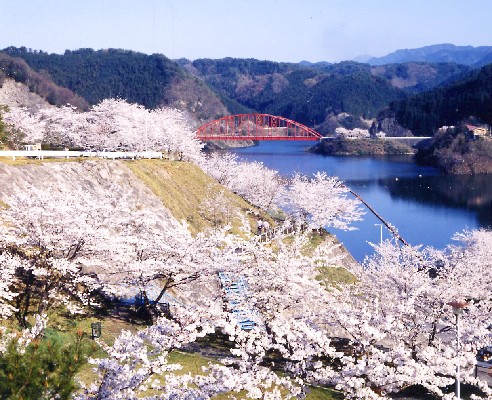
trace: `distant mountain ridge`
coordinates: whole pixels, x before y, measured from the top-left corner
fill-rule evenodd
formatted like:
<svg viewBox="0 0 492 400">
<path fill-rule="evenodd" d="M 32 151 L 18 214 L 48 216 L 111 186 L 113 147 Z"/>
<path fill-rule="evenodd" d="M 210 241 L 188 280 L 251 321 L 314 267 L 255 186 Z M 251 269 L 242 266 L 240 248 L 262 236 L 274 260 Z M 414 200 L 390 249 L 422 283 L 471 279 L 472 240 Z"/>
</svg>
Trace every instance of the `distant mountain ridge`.
<svg viewBox="0 0 492 400">
<path fill-rule="evenodd" d="M 404 98 L 407 94 L 402 90 L 395 87 L 385 78 L 371 74 L 370 66 L 353 62 L 345 62 L 337 64 L 320 63 L 312 64 L 280 63 L 250 59 L 225 58 L 220 60 L 202 59 L 191 61 L 180 60 L 183 66 L 212 87 L 221 97 L 233 114 L 249 110 L 283 116 L 297 121 L 309 126 L 316 126 L 324 123 L 330 116 L 344 113 L 367 118 L 374 117 L 392 101 Z"/>
<path fill-rule="evenodd" d="M 409 62 L 452 63 L 467 65 L 471 66 L 480 67 L 488 63 L 492 62 L 492 46 L 481 46 L 477 47 L 469 46 L 457 46 L 453 44 L 436 44 L 414 49 L 400 49 L 385 56 L 381 57 L 375 57 L 369 58 L 366 62 L 372 65 L 380 65 Z"/>
</svg>

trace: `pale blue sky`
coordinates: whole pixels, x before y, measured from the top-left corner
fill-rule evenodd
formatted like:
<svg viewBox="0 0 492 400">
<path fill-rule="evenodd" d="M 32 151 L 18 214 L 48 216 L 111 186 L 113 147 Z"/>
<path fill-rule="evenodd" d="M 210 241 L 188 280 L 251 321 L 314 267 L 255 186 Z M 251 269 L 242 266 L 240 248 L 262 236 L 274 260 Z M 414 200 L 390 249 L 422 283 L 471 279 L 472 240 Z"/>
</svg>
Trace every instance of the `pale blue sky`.
<svg viewBox="0 0 492 400">
<path fill-rule="evenodd" d="M 52 53 L 63 53 L 65 49 L 92 48 L 122 48 L 150 54 L 161 53 L 170 58 L 216 58 L 231 57 L 264 59 L 278 61 L 298 62 L 302 60 L 335 62 L 350 59 L 363 54 L 381 56 L 398 49 L 419 47 L 440 43 L 452 43 L 458 45 L 492 45 L 492 0 L 307 0 L 224 0 L 0 0 L 0 48 L 11 46 L 23 46 Z"/>
</svg>

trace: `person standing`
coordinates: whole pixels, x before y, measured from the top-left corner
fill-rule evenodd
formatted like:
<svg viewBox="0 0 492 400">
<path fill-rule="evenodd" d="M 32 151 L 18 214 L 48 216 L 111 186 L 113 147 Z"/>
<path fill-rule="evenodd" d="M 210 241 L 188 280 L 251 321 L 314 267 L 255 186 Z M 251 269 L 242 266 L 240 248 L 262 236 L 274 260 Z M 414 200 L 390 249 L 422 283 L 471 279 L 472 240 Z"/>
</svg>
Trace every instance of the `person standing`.
<svg viewBox="0 0 492 400">
<path fill-rule="evenodd" d="M 260 235 L 261 235 L 263 229 L 263 225 L 264 223 L 260 218 L 257 222 L 257 234 Z"/>
</svg>

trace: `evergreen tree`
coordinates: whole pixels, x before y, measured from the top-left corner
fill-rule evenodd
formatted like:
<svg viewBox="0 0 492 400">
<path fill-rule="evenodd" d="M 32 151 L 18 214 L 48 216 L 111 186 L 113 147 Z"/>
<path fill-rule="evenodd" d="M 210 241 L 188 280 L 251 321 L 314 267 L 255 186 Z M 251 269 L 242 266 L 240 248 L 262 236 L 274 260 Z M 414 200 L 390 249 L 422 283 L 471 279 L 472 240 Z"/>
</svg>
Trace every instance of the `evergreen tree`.
<svg viewBox="0 0 492 400">
<path fill-rule="evenodd" d="M 51 398 L 68 399 L 77 387 L 73 377 L 86 362 L 88 356 L 92 351 L 89 341 L 80 331 L 67 342 L 58 334 L 53 331 L 47 331 L 43 339 L 33 341 L 24 351 L 20 351 L 15 340 L 10 342 L 5 352 L 0 354 L 0 398 L 5 399 L 18 400 Z"/>
</svg>

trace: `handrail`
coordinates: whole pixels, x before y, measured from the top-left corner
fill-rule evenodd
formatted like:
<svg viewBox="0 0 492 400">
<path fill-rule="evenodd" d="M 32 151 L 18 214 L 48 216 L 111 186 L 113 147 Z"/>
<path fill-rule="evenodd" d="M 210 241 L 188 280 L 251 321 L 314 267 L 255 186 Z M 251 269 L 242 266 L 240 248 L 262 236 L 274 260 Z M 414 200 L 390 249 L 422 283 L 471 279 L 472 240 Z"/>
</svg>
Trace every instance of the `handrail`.
<svg viewBox="0 0 492 400">
<path fill-rule="evenodd" d="M 18 157 L 26 157 L 39 159 L 43 160 L 45 158 L 65 158 L 90 157 L 108 158 L 115 159 L 155 158 L 163 159 L 163 155 L 162 152 L 154 151 L 135 152 L 113 151 L 83 151 L 61 150 L 0 150 L 0 157 L 12 157 L 14 161 Z"/>
</svg>

